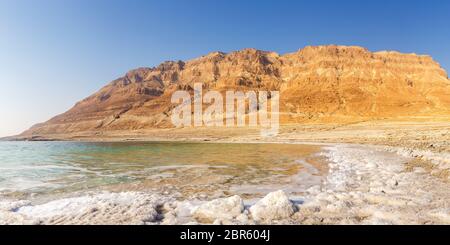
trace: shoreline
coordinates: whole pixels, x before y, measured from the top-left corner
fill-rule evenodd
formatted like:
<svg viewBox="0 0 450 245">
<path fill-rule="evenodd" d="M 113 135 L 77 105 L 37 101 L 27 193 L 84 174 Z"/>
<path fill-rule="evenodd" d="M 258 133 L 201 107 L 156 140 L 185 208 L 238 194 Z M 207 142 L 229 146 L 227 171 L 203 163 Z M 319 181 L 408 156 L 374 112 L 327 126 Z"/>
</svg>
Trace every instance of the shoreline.
<svg viewBox="0 0 450 245">
<path fill-rule="evenodd" d="M 278 192 L 266 198 L 249 200 L 235 196 L 224 198 L 205 200 L 177 200 L 173 197 L 150 193 L 133 192 L 105 193 L 95 197 L 98 193 L 71 199 L 83 207 L 86 202 L 92 204 L 92 210 L 72 216 L 102 214 L 104 220 L 74 220 L 80 223 L 108 222 L 107 215 L 114 215 L 98 208 L 92 199 L 104 205 L 118 206 L 126 210 L 135 209 L 154 214 L 151 218 L 140 220 L 129 220 L 117 217 L 124 224 L 138 223 L 143 224 L 450 224 L 450 122 L 416 122 L 383 123 L 365 122 L 356 124 L 336 126 L 326 125 L 308 125 L 284 126 L 277 137 L 267 138 L 260 137 L 257 130 L 240 129 L 232 131 L 212 129 L 194 133 L 195 129 L 167 130 L 159 131 L 152 136 L 133 137 L 127 136 L 98 139 L 92 142 L 143 142 L 147 141 L 199 143 L 217 143 L 308 144 L 320 146 L 324 149 L 320 154 L 327 159 L 329 169 L 325 181 L 318 187 L 311 188 L 304 196 L 288 196 Z M 66 217 L 59 217 L 57 221 L 46 217 L 38 219 L 40 224 L 71 223 Z M 22 215 L 7 210 L 19 210 L 17 206 L 5 209 L 0 206 L 0 210 L 10 218 L 18 214 L 24 222 Z M 132 202 L 145 203 L 138 207 L 126 202 L 119 202 L 121 195 L 129 196 Z M 44 203 L 28 210 L 45 210 L 51 208 Z M 205 211 L 216 207 L 221 216 L 217 217 Z M 59 204 L 48 202 L 50 206 Z M 271 207 L 268 203 L 277 204 Z M 72 140 L 78 142 L 82 139 Z"/>
<path fill-rule="evenodd" d="M 10 203 L 11 208 L 0 205 L 2 220 L 7 220 L 11 223 L 52 224 L 102 224 L 112 222 L 118 222 L 124 224 L 328 224 L 450 224 L 450 184 L 429 174 L 418 166 L 411 171 L 406 168 L 406 164 L 414 158 L 410 156 L 403 156 L 395 152 L 386 151 L 386 147 L 349 144 L 329 144 L 319 153 L 329 161 L 329 171 L 324 182 L 320 185 L 309 188 L 303 196 L 288 196 L 281 191 L 272 192 L 262 199 L 247 199 L 236 196 L 205 200 L 178 200 L 171 196 L 145 192 L 104 192 L 60 199 L 34 206 L 30 202 L 22 201 Z M 123 213 L 116 218 L 115 212 Z M 28 216 L 36 216 L 27 221 Z M 117 210 L 110 212 L 112 206 Z M 143 213 L 147 216 L 138 215 Z"/>
<path fill-rule="evenodd" d="M 377 145 L 385 147 L 387 151 L 395 152 L 413 157 L 418 160 L 416 165 L 422 165 L 431 175 L 439 176 L 445 181 L 450 182 L 450 122 L 442 119 L 428 122 L 429 118 L 421 120 L 399 120 L 395 121 L 387 120 L 357 122 L 349 124 L 326 124 L 282 125 L 278 137 L 260 137 L 258 128 L 235 128 L 231 129 L 217 128 L 192 128 L 139 130 L 131 132 L 116 131 L 95 133 L 89 132 L 56 136 L 50 136 L 50 140 L 57 140 L 81 142 L 175 142 L 198 143 L 277 143 L 296 144 L 300 143 L 321 145 L 334 144 L 346 144 Z"/>
</svg>

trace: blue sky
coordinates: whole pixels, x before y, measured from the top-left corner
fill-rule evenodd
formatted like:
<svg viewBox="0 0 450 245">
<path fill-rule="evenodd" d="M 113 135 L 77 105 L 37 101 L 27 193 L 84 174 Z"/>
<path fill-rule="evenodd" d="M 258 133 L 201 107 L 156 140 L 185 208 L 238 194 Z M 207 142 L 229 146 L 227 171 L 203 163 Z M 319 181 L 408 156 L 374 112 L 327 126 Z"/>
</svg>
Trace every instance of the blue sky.
<svg viewBox="0 0 450 245">
<path fill-rule="evenodd" d="M 0 0 L 0 136 L 16 134 L 36 123 L 44 121 L 70 108 L 77 101 L 89 95 L 132 68 L 155 65 L 166 60 L 190 59 L 217 50 L 226 52 L 251 47 L 283 53 L 295 51 L 307 45 L 335 44 L 364 46 L 373 51 L 384 50 L 394 50 L 432 55 L 446 70 L 450 70 L 450 1 L 365 0 L 355 1 L 314 1 L 214 0 L 170 0 L 166 1 L 108 0 Z"/>
</svg>

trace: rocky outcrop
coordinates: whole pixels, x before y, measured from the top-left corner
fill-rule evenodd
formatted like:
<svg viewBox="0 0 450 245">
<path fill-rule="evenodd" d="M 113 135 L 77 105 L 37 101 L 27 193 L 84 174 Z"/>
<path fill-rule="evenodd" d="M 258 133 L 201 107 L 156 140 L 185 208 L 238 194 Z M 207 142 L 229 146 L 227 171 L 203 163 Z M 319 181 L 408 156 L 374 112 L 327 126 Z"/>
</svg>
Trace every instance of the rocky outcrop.
<svg viewBox="0 0 450 245">
<path fill-rule="evenodd" d="M 223 91 L 230 90 L 280 90 L 281 123 L 318 122 L 350 122 L 386 118 L 419 116 L 450 115 L 450 82 L 445 71 L 429 56 L 382 51 L 373 53 L 362 47 L 354 47 L 330 45 L 326 46 L 306 47 L 296 52 L 283 55 L 252 49 L 246 49 L 229 53 L 215 52 L 199 58 L 187 61 L 169 61 L 152 68 L 140 68 L 129 72 L 122 77 L 113 81 L 94 94 L 79 102 L 70 110 L 30 129 L 21 135 L 29 137 L 82 132 L 108 132 L 116 130 L 130 131 L 144 129 L 173 127 L 169 120 L 171 111 L 175 107 L 170 102 L 171 95 L 176 90 L 192 91 L 193 84 L 197 82 L 203 83 L 204 91 L 213 90 Z"/>
<path fill-rule="evenodd" d="M 287 219 L 294 214 L 295 210 L 293 203 L 289 199 L 285 192 L 281 190 L 269 193 L 262 199 L 257 202 L 257 203 L 250 207 L 250 212 L 253 219 L 257 221 L 267 221 Z"/>
<path fill-rule="evenodd" d="M 218 219 L 223 220 L 231 220 L 237 217 L 243 213 L 244 209 L 244 205 L 243 200 L 238 196 L 236 195 L 231 197 L 225 198 L 216 199 L 201 205 L 193 211 L 193 217 L 200 221 L 208 221 L 212 222 Z"/>
</svg>

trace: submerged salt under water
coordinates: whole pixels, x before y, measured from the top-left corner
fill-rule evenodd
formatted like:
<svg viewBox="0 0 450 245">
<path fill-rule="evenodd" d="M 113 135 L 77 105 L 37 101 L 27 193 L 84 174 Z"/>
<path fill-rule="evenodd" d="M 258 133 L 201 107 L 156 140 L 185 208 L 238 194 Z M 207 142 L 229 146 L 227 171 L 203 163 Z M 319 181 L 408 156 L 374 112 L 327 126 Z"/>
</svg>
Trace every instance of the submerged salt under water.
<svg viewBox="0 0 450 245">
<path fill-rule="evenodd" d="M 258 191 L 264 192 L 279 188 L 300 190 L 316 183 L 320 177 L 320 171 L 306 161 L 318 150 L 317 146 L 289 144 L 242 144 L 208 143 L 151 142 L 124 142 L 108 143 L 78 142 L 0 142 L 0 195 L 19 195 L 34 196 L 109 188 L 122 191 L 130 189 L 137 190 L 173 190 L 189 194 L 205 191 L 223 191 L 241 194 L 251 194 Z"/>
</svg>

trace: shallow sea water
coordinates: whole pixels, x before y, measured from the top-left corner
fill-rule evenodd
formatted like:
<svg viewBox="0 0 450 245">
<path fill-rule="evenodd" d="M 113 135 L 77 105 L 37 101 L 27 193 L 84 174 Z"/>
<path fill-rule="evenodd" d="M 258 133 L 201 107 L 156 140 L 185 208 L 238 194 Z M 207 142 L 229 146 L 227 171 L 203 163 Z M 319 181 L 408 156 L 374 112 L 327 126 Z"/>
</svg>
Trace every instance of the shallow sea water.
<svg viewBox="0 0 450 245">
<path fill-rule="evenodd" d="M 294 144 L 249 144 L 157 142 L 117 142 L 113 143 L 75 142 L 0 142 L 0 195 L 11 197 L 26 198 L 76 192 L 93 191 L 101 189 L 116 191 L 152 191 L 164 193 L 178 193 L 185 197 L 216 194 L 221 195 L 238 194 L 250 197 L 262 195 L 272 190 L 283 189 L 291 193 L 299 192 L 319 183 L 322 176 L 320 163 L 313 160 L 316 152 L 320 150 L 319 146 Z"/>
</svg>

